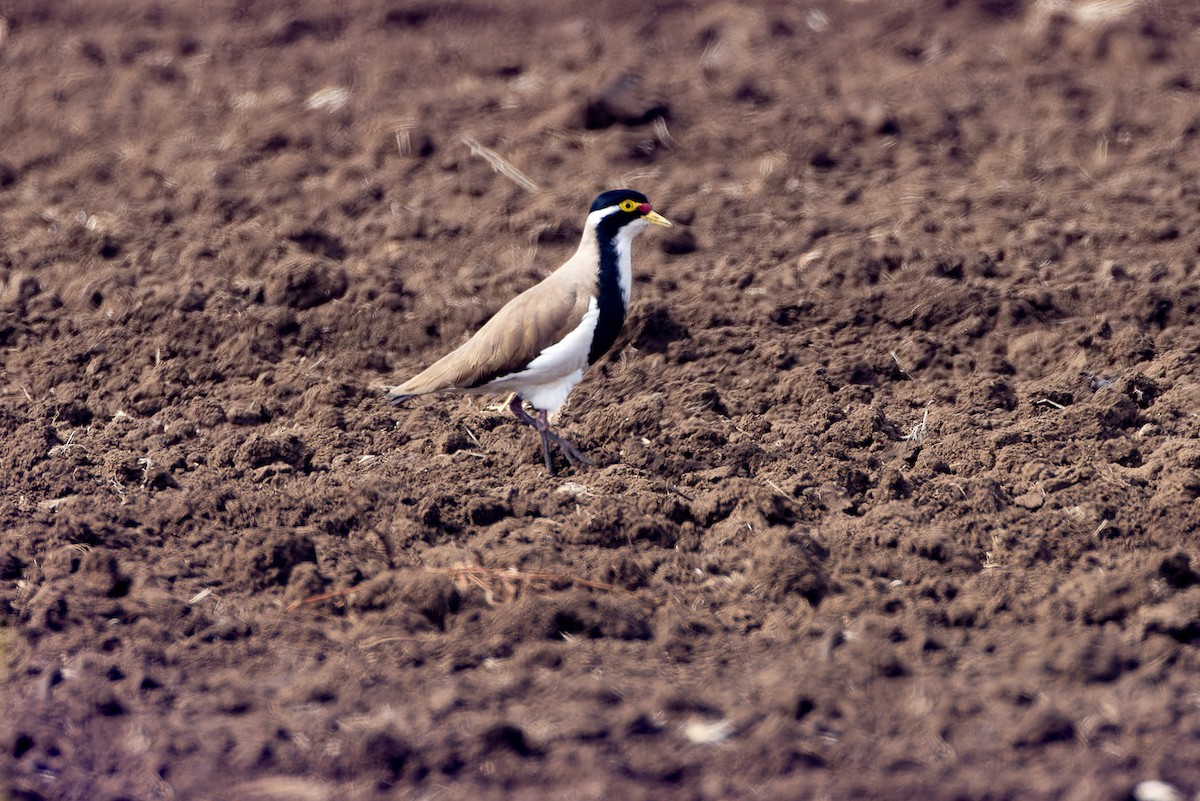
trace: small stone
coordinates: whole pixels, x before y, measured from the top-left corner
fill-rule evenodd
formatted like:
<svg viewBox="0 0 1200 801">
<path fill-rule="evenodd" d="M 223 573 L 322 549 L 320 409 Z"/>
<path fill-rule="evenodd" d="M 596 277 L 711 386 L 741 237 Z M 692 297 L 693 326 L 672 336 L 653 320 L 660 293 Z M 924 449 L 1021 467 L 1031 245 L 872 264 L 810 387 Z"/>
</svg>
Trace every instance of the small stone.
<svg viewBox="0 0 1200 801">
<path fill-rule="evenodd" d="M 1031 511 L 1035 511 L 1043 506 L 1045 501 L 1045 495 L 1037 491 L 1031 491 L 1021 494 L 1013 499 L 1014 504 Z"/>
<path fill-rule="evenodd" d="M 593 494 L 586 486 L 573 481 L 566 481 L 555 490 L 557 493 L 568 494 L 578 498 L 582 498 Z"/>
<path fill-rule="evenodd" d="M 733 733 L 733 727 L 728 720 L 722 719 L 714 721 L 693 720 L 683 726 L 683 736 L 691 743 L 701 745 L 715 745 L 729 738 Z"/>
<path fill-rule="evenodd" d="M 225 409 L 219 409 L 205 413 L 218 423 L 227 420 L 234 425 L 243 426 L 249 426 L 258 425 L 269 420 L 271 416 L 264 405 L 259 401 L 252 401 L 229 406 Z"/>
<path fill-rule="evenodd" d="M 1146 780 L 1137 784 L 1133 790 L 1132 795 L 1135 801 L 1183 801 L 1183 795 L 1171 785 L 1159 780 Z"/>
</svg>

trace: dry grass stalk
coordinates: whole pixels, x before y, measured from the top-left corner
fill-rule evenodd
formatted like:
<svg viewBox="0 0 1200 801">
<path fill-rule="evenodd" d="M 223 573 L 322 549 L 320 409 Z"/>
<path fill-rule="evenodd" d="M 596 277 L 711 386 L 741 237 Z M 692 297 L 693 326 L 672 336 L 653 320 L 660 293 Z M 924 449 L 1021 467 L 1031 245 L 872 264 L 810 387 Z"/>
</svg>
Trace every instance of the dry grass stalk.
<svg viewBox="0 0 1200 801">
<path fill-rule="evenodd" d="M 470 136 L 462 138 L 462 143 L 469 147 L 472 153 L 485 159 L 495 171 L 511 180 L 519 186 L 529 191 L 540 191 L 539 187 L 530 179 L 514 166 L 494 151 L 483 145 Z"/>
<path fill-rule="evenodd" d="M 287 606 L 285 611 L 289 612 L 293 611 L 301 606 L 315 604 L 327 600 L 346 597 L 356 592 L 357 588 L 343 588 L 345 589 L 335 590 L 306 597 L 294 601 Z"/>
</svg>

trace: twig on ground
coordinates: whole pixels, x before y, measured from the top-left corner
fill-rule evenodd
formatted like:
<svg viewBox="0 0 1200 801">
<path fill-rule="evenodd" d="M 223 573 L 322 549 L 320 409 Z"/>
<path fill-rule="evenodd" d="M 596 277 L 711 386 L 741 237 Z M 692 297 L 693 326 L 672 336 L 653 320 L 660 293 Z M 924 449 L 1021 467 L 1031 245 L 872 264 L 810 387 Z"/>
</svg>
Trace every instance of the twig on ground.
<svg viewBox="0 0 1200 801">
<path fill-rule="evenodd" d="M 913 377 L 901 362 L 895 350 L 891 350 L 890 355 L 900 372 L 911 380 Z"/>
<path fill-rule="evenodd" d="M 462 143 L 469 147 L 472 153 L 485 159 L 495 171 L 511 180 L 519 186 L 529 191 L 540 191 L 540 187 L 514 166 L 494 151 L 480 143 L 472 137 L 467 136 L 462 139 Z"/>
<path fill-rule="evenodd" d="M 482 444 L 479 439 L 473 431 L 464 423 L 463 428 L 469 438 L 481 449 L 483 448 Z"/>
<path fill-rule="evenodd" d="M 769 479 L 764 479 L 765 483 L 781 496 L 790 501 L 797 502 L 796 498 L 787 492 L 775 482 Z"/>
<path fill-rule="evenodd" d="M 402 157 L 407 158 L 411 156 L 413 151 L 411 132 L 415 126 L 414 122 L 410 120 L 401 120 L 396 123 L 393 130 L 399 153 Z"/>
<path fill-rule="evenodd" d="M 673 485 L 668 485 L 668 489 L 690 502 L 695 502 L 695 497 L 685 492 L 677 486 Z"/>
<path fill-rule="evenodd" d="M 211 587 L 207 587 L 202 589 L 187 600 L 189 605 L 193 605 L 200 602 L 211 595 L 213 591 Z"/>
</svg>

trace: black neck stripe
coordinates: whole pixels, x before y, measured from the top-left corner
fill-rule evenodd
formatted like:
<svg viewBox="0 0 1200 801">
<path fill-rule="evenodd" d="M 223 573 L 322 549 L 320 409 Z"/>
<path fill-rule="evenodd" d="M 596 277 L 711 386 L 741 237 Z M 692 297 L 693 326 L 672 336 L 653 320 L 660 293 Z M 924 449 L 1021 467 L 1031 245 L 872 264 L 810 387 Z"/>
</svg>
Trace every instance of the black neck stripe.
<svg viewBox="0 0 1200 801">
<path fill-rule="evenodd" d="M 598 300 L 599 314 L 589 354 L 589 364 L 595 364 L 614 344 L 623 325 L 627 311 L 625 302 L 621 295 L 619 256 L 616 243 L 617 233 L 623 223 L 628 222 L 624 214 L 618 212 L 602 218 L 597 226 L 596 234 L 599 251 Z"/>
</svg>

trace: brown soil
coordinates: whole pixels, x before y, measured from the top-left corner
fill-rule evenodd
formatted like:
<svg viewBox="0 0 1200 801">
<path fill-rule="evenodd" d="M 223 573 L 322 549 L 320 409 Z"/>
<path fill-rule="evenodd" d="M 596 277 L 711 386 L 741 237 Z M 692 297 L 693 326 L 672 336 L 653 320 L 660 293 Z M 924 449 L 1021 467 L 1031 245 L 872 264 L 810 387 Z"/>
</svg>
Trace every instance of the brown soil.
<svg viewBox="0 0 1200 801">
<path fill-rule="evenodd" d="M 1125 799 L 1145 779 L 1200 792 L 1200 381 L 1200 12 L 1189 0 L 1075 5 L 996 0 L 711 4 L 455 2 L 209 2 L 0 0 L 0 430 L 0 709 L 0 786 L 14 799 L 1067 799 Z M 637 241 L 634 310 L 618 352 L 590 371 L 559 424 L 600 466 L 546 477 L 535 436 L 490 400 L 449 397 L 389 408 L 381 390 L 430 362 L 569 254 L 593 195 L 628 184 L 684 226 Z M 471 150 L 471 140 L 499 154 L 542 188 L 529 192 Z"/>
</svg>

